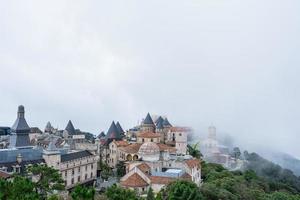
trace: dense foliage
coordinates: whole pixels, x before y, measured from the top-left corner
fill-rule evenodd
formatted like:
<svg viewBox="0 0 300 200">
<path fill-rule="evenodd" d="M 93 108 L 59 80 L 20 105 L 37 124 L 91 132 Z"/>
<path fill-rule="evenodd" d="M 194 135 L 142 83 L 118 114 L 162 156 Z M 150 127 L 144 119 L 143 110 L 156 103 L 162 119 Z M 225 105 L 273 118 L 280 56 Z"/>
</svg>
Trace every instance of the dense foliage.
<svg viewBox="0 0 300 200">
<path fill-rule="evenodd" d="M 246 152 L 244 152 L 244 157 L 247 162 L 246 167 L 246 169 L 255 171 L 256 172 L 258 176 L 260 176 L 264 178 L 270 182 L 270 186 L 272 190 L 279 190 L 283 189 L 288 191 L 292 193 L 300 193 L 300 177 L 295 176 L 291 170 L 285 169 L 261 157 L 258 154 L 254 153 L 249 154 L 246 150 Z"/>
<path fill-rule="evenodd" d="M 122 188 L 115 185 L 114 185 L 107 189 L 105 196 L 110 200 L 138 200 L 138 196 L 137 195 L 134 191 Z"/>
<path fill-rule="evenodd" d="M 93 200 L 95 195 L 95 190 L 94 188 L 79 186 L 81 185 L 77 185 L 73 190 L 71 193 L 71 196 L 73 200 Z"/>
<path fill-rule="evenodd" d="M 227 170 L 220 165 L 216 164 L 210 164 L 202 163 L 202 177 L 204 182 L 200 190 L 204 197 L 208 200 L 221 200 L 219 199 L 228 200 L 245 200 L 243 199 L 252 200 L 273 200 L 277 199 L 284 200 L 300 200 L 300 193 L 296 193 L 293 189 L 284 186 L 275 188 L 273 187 L 273 183 L 263 178 L 258 176 L 253 170 L 248 170 L 244 172 L 238 171 L 231 172 Z"/>
<path fill-rule="evenodd" d="M 197 185 L 192 182 L 188 181 L 181 180 L 172 183 L 167 186 L 166 189 L 163 189 L 158 196 L 157 199 L 172 200 L 200 200 L 204 199 Z"/>
<path fill-rule="evenodd" d="M 202 155 L 199 149 L 199 142 L 195 144 L 188 144 L 187 147 L 188 154 L 194 157 L 195 158 L 199 159 L 203 156 Z"/>
</svg>

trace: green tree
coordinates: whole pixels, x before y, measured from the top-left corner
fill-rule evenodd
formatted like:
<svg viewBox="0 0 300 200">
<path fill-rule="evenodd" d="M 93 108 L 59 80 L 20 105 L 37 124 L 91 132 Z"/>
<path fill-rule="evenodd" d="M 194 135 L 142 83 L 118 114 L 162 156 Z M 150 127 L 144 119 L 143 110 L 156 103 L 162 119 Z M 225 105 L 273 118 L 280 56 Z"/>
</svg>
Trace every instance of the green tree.
<svg viewBox="0 0 300 200">
<path fill-rule="evenodd" d="M 183 200 L 181 199 L 188 200 L 199 200 L 204 199 L 204 198 L 200 192 L 200 191 L 198 187 L 195 183 L 188 181 L 182 180 L 178 180 L 180 181 L 176 181 L 167 186 L 165 193 L 167 197 L 166 199 L 169 200 Z"/>
<path fill-rule="evenodd" d="M 202 155 L 199 149 L 199 143 L 200 145 L 199 141 L 198 143 L 191 145 L 189 143 L 187 147 L 189 155 L 193 156 L 195 158 L 199 159 L 203 156 Z"/>
<path fill-rule="evenodd" d="M 125 165 L 123 161 L 121 161 L 116 165 L 117 171 L 117 176 L 119 177 L 123 177 L 126 173 L 126 169 Z"/>
<path fill-rule="evenodd" d="M 117 186 L 118 185 L 113 185 L 106 190 L 105 194 L 109 200 L 137 200 L 139 199 L 134 191 L 122 188 Z"/>
<path fill-rule="evenodd" d="M 241 155 L 241 151 L 240 151 L 239 147 L 234 147 L 233 150 L 232 155 L 235 159 L 239 159 Z"/>
<path fill-rule="evenodd" d="M 39 199 L 39 195 L 35 192 L 34 188 L 34 184 L 27 178 L 19 176 L 14 176 L 13 180 L 11 181 L 1 180 L 0 178 L 0 199 L 3 200 L 11 200 L 9 199 L 16 200 L 37 200 Z"/>
<path fill-rule="evenodd" d="M 153 189 L 151 187 L 148 189 L 147 196 L 146 200 L 155 200 Z"/>
<path fill-rule="evenodd" d="M 95 189 L 93 188 L 84 187 L 79 185 L 77 185 L 73 190 L 71 194 L 72 199 L 75 200 L 93 200 L 95 195 Z"/>
<path fill-rule="evenodd" d="M 36 164 L 31 166 L 27 170 L 29 174 L 34 176 L 36 179 L 33 183 L 36 193 L 40 194 L 41 199 L 46 199 L 47 195 L 52 193 L 55 190 L 63 190 L 64 188 L 64 182 L 59 171 L 51 167 L 49 167 L 45 165 L 40 165 Z"/>
<path fill-rule="evenodd" d="M 107 180 L 111 175 L 112 177 L 112 171 L 108 164 L 100 160 L 99 163 L 99 167 L 101 171 L 101 178 L 105 180 Z"/>
</svg>

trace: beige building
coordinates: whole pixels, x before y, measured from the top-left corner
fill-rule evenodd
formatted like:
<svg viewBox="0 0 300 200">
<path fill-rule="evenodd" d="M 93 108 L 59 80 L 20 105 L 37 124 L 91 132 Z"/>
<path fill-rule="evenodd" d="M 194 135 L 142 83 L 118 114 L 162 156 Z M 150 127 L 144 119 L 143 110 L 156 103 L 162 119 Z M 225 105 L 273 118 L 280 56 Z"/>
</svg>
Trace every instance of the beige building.
<svg viewBox="0 0 300 200">
<path fill-rule="evenodd" d="M 72 188 L 78 184 L 93 184 L 96 179 L 97 171 L 97 160 L 96 156 L 87 150 L 83 151 L 72 152 L 64 154 L 62 154 L 58 151 L 52 151 L 45 151 L 43 155 L 44 160 L 47 165 L 53 167 L 58 170 L 59 170 L 65 182 L 66 189 Z"/>
<path fill-rule="evenodd" d="M 200 160 L 196 160 L 189 156 L 178 156 L 172 152 L 169 146 L 162 144 L 158 144 L 151 142 L 146 142 L 141 145 L 139 149 L 136 153 L 139 158 L 139 161 L 133 161 L 129 162 L 126 168 L 127 172 L 125 176 L 121 178 L 121 186 L 132 189 L 136 190 L 140 194 L 146 193 L 149 188 L 152 187 L 154 192 L 158 192 L 166 185 L 176 180 L 181 179 L 189 180 L 195 182 L 199 187 L 201 183 L 201 169 Z M 177 150 L 174 147 L 173 152 Z"/>
</svg>

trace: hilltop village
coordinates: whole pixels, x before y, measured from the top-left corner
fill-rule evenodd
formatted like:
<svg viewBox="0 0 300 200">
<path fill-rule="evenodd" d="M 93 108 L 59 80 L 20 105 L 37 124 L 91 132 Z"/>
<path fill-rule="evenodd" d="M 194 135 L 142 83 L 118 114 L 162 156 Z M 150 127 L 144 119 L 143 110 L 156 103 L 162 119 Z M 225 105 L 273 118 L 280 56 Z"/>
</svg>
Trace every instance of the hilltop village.
<svg viewBox="0 0 300 200">
<path fill-rule="evenodd" d="M 140 195 L 146 194 L 150 189 L 157 193 L 171 183 L 178 180 L 184 180 L 192 182 L 198 186 L 202 185 L 200 156 L 191 155 L 192 141 L 188 141 L 188 136 L 192 133 L 192 129 L 188 127 L 174 126 L 166 117 L 147 114 L 140 124 L 125 131 L 119 122 L 112 122 L 106 132 L 102 132 L 96 136 L 90 133 L 75 128 L 71 120 L 69 120 L 64 130 L 55 129 L 49 121 L 43 131 L 36 127 L 30 127 L 25 118 L 25 109 L 22 105 L 18 107 L 17 117 L 12 127 L 0 127 L 0 178 L 10 179 L 15 174 L 26 174 L 27 168 L 33 165 L 45 165 L 55 169 L 61 174 L 66 192 L 70 191 L 77 185 L 91 186 L 102 190 L 114 184 L 124 188 L 133 190 Z M 240 159 L 235 159 L 227 152 L 221 150 L 216 138 L 216 127 L 210 126 L 207 138 L 202 143 L 203 159 L 207 161 L 221 164 L 225 167 L 230 168 L 236 167 Z M 113 179 L 116 174 L 120 175 L 118 179 Z M 198 152 L 199 149 L 192 149 Z"/>
</svg>

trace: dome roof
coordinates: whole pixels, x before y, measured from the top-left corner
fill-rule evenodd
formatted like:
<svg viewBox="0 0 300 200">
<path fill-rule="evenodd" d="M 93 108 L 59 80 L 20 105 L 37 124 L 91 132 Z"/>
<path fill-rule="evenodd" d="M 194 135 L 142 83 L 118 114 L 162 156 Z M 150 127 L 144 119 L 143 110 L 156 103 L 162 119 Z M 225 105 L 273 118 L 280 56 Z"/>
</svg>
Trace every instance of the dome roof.
<svg viewBox="0 0 300 200">
<path fill-rule="evenodd" d="M 159 146 L 155 143 L 151 142 L 147 142 L 143 144 L 142 144 L 140 148 L 139 149 L 138 153 L 143 160 L 146 161 L 158 161 L 159 159 L 160 151 Z"/>
</svg>

